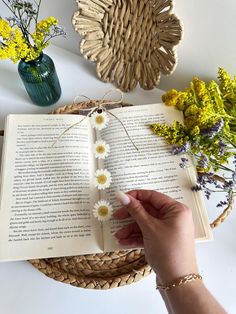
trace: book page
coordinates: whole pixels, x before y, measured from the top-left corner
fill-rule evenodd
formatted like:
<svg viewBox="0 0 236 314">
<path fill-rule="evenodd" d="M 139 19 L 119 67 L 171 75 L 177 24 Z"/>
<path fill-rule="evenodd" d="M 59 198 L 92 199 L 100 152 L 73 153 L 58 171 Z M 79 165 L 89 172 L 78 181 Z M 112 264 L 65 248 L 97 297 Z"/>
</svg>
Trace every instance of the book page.
<svg viewBox="0 0 236 314">
<path fill-rule="evenodd" d="M 85 119 L 82 123 L 72 128 L 57 141 L 62 132 L 83 118 L 83 116 L 73 115 L 10 115 L 7 119 L 5 133 L 2 166 L 2 178 L 0 212 L 0 260 L 18 260 L 74 255 L 101 252 L 103 248 L 102 237 L 102 231 L 100 223 L 93 217 L 91 209 L 93 205 L 98 199 L 98 191 L 93 187 L 92 180 L 95 165 L 91 146 L 94 140 L 94 132 L 90 126 L 89 119 Z"/>
<path fill-rule="evenodd" d="M 173 108 L 167 107 L 161 104 L 146 105 L 121 108 L 112 110 L 112 113 L 121 120 L 138 149 L 138 152 L 132 144 L 125 132 L 120 122 L 115 118 L 110 116 L 109 127 L 101 131 L 101 137 L 110 145 L 111 151 L 109 156 L 104 162 L 104 167 L 111 172 L 113 182 L 110 187 L 103 196 L 113 205 L 114 210 L 120 207 L 115 198 L 115 191 L 120 190 L 126 192 L 135 189 L 151 189 L 164 193 L 188 206 L 192 209 L 195 226 L 195 235 L 198 240 L 211 239 L 211 233 L 205 208 L 201 193 L 192 192 L 191 188 L 196 182 L 196 175 L 193 165 L 187 169 L 181 169 L 179 165 L 182 156 L 175 156 L 171 154 L 171 146 L 166 144 L 164 139 L 156 136 L 150 129 L 149 125 L 154 122 L 167 123 L 171 124 L 175 120 L 182 120 L 181 113 Z M 122 248 L 115 244 L 115 239 L 111 234 L 129 221 L 122 221 L 112 220 L 103 224 L 104 234 L 104 247 L 106 251 L 110 251 Z"/>
</svg>

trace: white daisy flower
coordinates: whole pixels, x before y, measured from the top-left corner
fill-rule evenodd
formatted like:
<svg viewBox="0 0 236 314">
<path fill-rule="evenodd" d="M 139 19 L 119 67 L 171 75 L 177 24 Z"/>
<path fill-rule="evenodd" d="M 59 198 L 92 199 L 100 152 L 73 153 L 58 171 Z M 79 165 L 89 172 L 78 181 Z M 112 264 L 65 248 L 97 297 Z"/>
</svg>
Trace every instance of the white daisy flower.
<svg viewBox="0 0 236 314">
<path fill-rule="evenodd" d="M 101 159 L 105 159 L 107 157 L 109 152 L 110 152 L 110 148 L 109 143 L 108 145 L 105 141 L 99 140 L 100 141 L 96 141 L 96 143 L 94 145 L 93 149 L 95 156 L 95 158 Z"/>
<path fill-rule="evenodd" d="M 107 221 L 111 218 L 113 210 L 113 209 L 109 202 L 104 200 L 99 200 L 94 206 L 93 213 L 94 217 L 98 219 L 98 220 L 104 222 L 102 221 Z"/>
<path fill-rule="evenodd" d="M 98 129 L 98 130 L 102 130 L 103 128 L 107 127 L 109 120 L 109 118 L 106 112 L 100 112 L 102 113 L 94 112 L 90 118 L 91 123 L 92 127 Z"/>
<path fill-rule="evenodd" d="M 95 172 L 94 183 L 95 187 L 96 187 L 100 190 L 106 189 L 107 188 L 110 186 L 112 180 L 111 179 L 111 175 L 109 171 L 105 169 L 99 169 Z"/>
</svg>

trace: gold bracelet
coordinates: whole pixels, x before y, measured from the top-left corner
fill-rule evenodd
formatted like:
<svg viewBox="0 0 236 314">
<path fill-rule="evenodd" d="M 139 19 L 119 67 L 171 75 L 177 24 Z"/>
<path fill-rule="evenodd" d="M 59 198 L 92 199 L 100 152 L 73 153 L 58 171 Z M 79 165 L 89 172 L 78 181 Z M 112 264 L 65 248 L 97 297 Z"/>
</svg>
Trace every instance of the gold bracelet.
<svg viewBox="0 0 236 314">
<path fill-rule="evenodd" d="M 156 289 L 161 290 L 167 291 L 171 289 L 185 284 L 192 281 L 197 280 L 202 280 L 202 276 L 198 274 L 191 274 L 187 275 L 178 279 L 172 283 L 165 286 L 166 285 L 158 285 L 157 283 Z"/>
</svg>

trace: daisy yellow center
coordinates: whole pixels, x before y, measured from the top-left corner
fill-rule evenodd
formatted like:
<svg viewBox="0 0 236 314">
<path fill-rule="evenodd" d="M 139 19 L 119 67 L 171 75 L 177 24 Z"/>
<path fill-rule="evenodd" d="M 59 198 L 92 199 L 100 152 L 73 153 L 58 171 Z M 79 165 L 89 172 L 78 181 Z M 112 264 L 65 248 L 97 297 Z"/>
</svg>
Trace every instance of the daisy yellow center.
<svg viewBox="0 0 236 314">
<path fill-rule="evenodd" d="M 99 215 L 103 217 L 107 216 L 108 212 L 108 207 L 106 206 L 100 206 L 98 209 L 98 211 Z"/>
<path fill-rule="evenodd" d="M 105 147 L 101 145 L 99 145 L 98 147 L 97 145 L 96 152 L 100 154 L 101 154 L 105 152 Z"/>
<path fill-rule="evenodd" d="M 99 184 L 105 184 L 107 180 L 107 177 L 106 176 L 102 174 L 102 175 L 97 176 L 97 180 Z"/>
<path fill-rule="evenodd" d="M 95 120 L 97 124 L 101 124 L 104 123 L 104 117 L 102 115 L 98 115 Z"/>
</svg>

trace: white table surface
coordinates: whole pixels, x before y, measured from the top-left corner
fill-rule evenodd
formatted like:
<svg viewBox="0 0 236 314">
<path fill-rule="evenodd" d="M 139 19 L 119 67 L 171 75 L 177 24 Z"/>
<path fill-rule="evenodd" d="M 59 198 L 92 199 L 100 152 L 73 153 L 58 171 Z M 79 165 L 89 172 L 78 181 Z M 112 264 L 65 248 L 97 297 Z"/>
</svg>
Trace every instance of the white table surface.
<svg viewBox="0 0 236 314">
<path fill-rule="evenodd" d="M 155 278 L 153 274 L 132 285 L 106 291 L 96 291 L 77 288 L 57 282 L 48 278 L 35 269 L 27 262 L 0 263 L 0 314 L 26 314 L 103 313 L 135 313 L 139 314 L 144 313 L 166 313 L 163 302 L 155 288 Z M 75 54 L 54 46 L 46 50 L 55 62 L 62 87 L 62 96 L 58 103 L 49 107 L 39 107 L 32 104 L 28 98 L 18 75 L 16 66 L 7 61 L 0 61 L 0 130 L 4 125 L 4 117 L 10 113 L 47 113 L 59 106 L 72 103 L 75 96 L 82 94 L 94 99 L 100 98 L 113 86 L 99 81 L 94 74 L 94 67 Z M 207 286 L 228 311 L 232 314 L 236 312 L 235 296 L 236 260 L 236 239 L 235 235 L 236 215 L 234 211 L 223 224 L 214 231 L 215 240 L 212 242 L 197 244 L 197 250 L 200 272 L 203 276 Z M 160 102 L 161 90 L 145 91 L 138 88 L 125 96 L 125 101 L 135 104 L 155 103 Z M 208 207 L 211 218 L 216 216 L 214 202 L 209 202 Z M 2 144 L 2 139 L 0 139 L 0 152 Z"/>
</svg>

